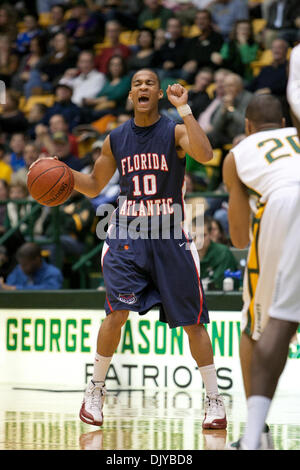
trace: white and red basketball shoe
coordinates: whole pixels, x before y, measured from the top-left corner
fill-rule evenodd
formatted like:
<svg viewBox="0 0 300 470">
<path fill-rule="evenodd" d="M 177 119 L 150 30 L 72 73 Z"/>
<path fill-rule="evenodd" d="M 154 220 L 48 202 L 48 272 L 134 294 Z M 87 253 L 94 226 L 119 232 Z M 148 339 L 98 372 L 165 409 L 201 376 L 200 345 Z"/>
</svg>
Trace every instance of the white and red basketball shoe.
<svg viewBox="0 0 300 470">
<path fill-rule="evenodd" d="M 80 411 L 79 416 L 82 421 L 88 424 L 98 426 L 102 426 L 103 422 L 103 412 L 102 412 L 106 391 L 106 389 L 103 383 L 98 383 L 91 380 L 85 392 L 84 397 Z"/>
<path fill-rule="evenodd" d="M 211 394 L 206 397 L 205 402 L 205 416 L 202 425 L 202 429 L 226 429 L 227 425 L 226 413 L 222 397 L 218 394 Z"/>
</svg>

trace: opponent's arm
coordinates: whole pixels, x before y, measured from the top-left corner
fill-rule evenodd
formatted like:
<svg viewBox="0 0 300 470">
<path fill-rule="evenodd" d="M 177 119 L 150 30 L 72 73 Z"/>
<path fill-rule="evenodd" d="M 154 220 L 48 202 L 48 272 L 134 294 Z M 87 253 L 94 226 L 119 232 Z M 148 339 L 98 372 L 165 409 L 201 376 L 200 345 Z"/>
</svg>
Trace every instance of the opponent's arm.
<svg viewBox="0 0 300 470">
<path fill-rule="evenodd" d="M 223 165 L 223 180 L 227 188 L 229 195 L 228 217 L 230 237 L 234 246 L 240 249 L 246 248 L 249 243 L 250 211 L 249 199 L 246 187 L 242 183 L 238 176 L 234 159 L 234 155 L 230 152 L 225 158 Z"/>
<path fill-rule="evenodd" d="M 117 167 L 116 162 L 111 150 L 109 136 L 107 136 L 104 141 L 102 149 L 101 154 L 95 163 L 93 170 L 91 174 L 84 174 L 74 170 L 72 170 L 74 177 L 74 189 L 87 196 L 91 198 L 98 196 L 99 194 L 109 181 L 115 172 Z"/>
<path fill-rule="evenodd" d="M 187 107 L 188 114 L 184 116 L 181 113 L 184 124 L 177 125 L 175 129 L 175 139 L 177 147 L 183 151 L 179 152 L 179 156 L 183 157 L 186 153 L 198 162 L 203 163 L 207 162 L 213 158 L 213 153 L 211 145 L 206 135 L 194 117 L 187 104 L 188 98 L 188 93 L 186 89 L 179 84 L 177 84 L 170 86 L 166 90 L 169 101 L 180 111 L 180 107 L 186 105 Z"/>
</svg>

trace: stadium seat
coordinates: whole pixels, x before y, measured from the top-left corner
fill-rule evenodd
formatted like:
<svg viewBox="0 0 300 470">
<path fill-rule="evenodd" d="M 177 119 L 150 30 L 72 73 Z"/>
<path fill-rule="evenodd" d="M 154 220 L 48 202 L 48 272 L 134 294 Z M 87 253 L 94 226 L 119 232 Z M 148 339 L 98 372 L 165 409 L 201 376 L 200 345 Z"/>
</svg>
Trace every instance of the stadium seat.
<svg viewBox="0 0 300 470">
<path fill-rule="evenodd" d="M 264 67 L 272 64 L 273 60 L 272 52 L 271 49 L 265 49 L 267 50 L 261 52 L 259 57 L 258 60 L 251 62 L 251 66 L 253 73 L 254 76 L 257 76 L 260 72 L 262 67 Z M 288 48 L 287 58 L 289 59 L 292 48 Z"/>
<path fill-rule="evenodd" d="M 22 21 L 21 21 L 17 23 L 17 27 L 18 33 L 22 33 L 26 30 L 25 23 Z"/>
<path fill-rule="evenodd" d="M 51 94 L 46 94 L 44 95 L 38 95 L 30 96 L 27 100 L 23 95 L 21 98 L 19 107 L 22 112 L 26 114 L 29 112 L 36 103 L 40 103 L 44 104 L 49 107 L 51 107 L 54 103 L 55 99 L 55 95 Z"/>
<path fill-rule="evenodd" d="M 253 75 L 256 76 L 260 73 L 261 68 L 265 66 L 271 65 L 273 58 L 272 53 L 270 49 L 261 52 L 258 59 L 250 63 L 253 73 Z"/>
<path fill-rule="evenodd" d="M 215 83 L 211 83 L 206 89 L 206 92 L 211 100 L 214 99 L 214 93 L 216 86 L 216 84 Z"/>
<path fill-rule="evenodd" d="M 38 22 L 41 27 L 49 27 L 47 26 L 51 25 L 52 20 L 51 17 L 51 13 L 49 12 L 43 12 L 39 14 Z"/>
<path fill-rule="evenodd" d="M 187 25 L 183 27 L 183 36 L 189 38 L 195 37 L 198 36 L 201 32 L 197 25 L 193 25 L 189 26 Z"/>
<path fill-rule="evenodd" d="M 132 46 L 137 44 L 137 37 L 139 33 L 139 31 L 133 31 L 127 30 L 129 31 L 125 31 L 121 32 L 120 37 L 120 43 L 121 43 L 128 46 Z"/>
<path fill-rule="evenodd" d="M 102 52 L 102 48 L 103 49 L 110 46 L 110 43 L 108 41 L 104 40 L 104 42 L 100 43 L 95 43 L 94 46 L 94 50 L 96 55 L 100 54 Z"/>
<path fill-rule="evenodd" d="M 265 27 L 267 23 L 265 19 L 261 18 L 257 18 L 252 20 L 252 24 L 254 35 L 257 35 L 262 32 Z"/>
</svg>

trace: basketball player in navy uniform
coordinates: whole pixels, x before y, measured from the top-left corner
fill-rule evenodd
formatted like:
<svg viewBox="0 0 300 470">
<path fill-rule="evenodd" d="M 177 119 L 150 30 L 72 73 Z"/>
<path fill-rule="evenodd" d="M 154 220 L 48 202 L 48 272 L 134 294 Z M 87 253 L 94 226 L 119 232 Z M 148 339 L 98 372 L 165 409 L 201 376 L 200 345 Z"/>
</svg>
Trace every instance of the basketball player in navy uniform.
<svg viewBox="0 0 300 470">
<path fill-rule="evenodd" d="M 206 391 L 204 429 L 225 429 L 227 424 L 223 401 L 218 391 L 216 373 L 211 342 L 204 325 L 209 319 L 200 278 L 199 260 L 196 248 L 184 225 L 183 191 L 186 152 L 199 162 L 208 162 L 212 157 L 212 150 L 209 141 L 193 116 L 187 102 L 187 91 L 178 83 L 167 89 L 168 100 L 176 107 L 184 122 L 181 126 L 158 113 L 158 103 L 163 95 L 157 75 L 152 70 L 142 69 L 133 76 L 129 96 L 134 106 L 134 118 L 114 130 L 105 139 L 100 157 L 96 162 L 92 173 L 88 175 L 74 171 L 75 189 L 89 197 L 96 197 L 118 168 L 121 191 L 118 207 L 109 227 L 102 255 L 102 266 L 107 295 L 105 305 L 107 315 L 99 330 L 93 376 L 86 390 L 80 412 L 81 421 L 94 425 L 101 426 L 103 422 L 103 405 L 105 393 L 105 379 L 114 353 L 120 340 L 121 330 L 128 317 L 129 311 L 135 311 L 144 314 L 155 306 L 160 306 L 160 320 L 169 324 L 170 328 L 182 326 L 188 336 L 191 353 L 199 368 Z M 137 238 L 131 237 L 128 226 L 136 217 L 140 221 L 158 220 L 157 226 L 148 230 L 141 227 L 141 236 Z M 176 239 L 173 233 L 169 239 L 162 237 L 164 217 L 169 219 L 174 228 L 180 228 L 180 235 Z M 182 217 L 177 220 L 176 207 L 182 210 Z"/>
</svg>

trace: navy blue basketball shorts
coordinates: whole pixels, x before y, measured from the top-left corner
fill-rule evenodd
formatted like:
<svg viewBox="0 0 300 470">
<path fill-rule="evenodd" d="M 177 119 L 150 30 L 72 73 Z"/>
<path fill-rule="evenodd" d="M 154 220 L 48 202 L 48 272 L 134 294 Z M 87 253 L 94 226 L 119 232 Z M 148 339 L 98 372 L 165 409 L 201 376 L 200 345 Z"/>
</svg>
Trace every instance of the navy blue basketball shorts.
<svg viewBox="0 0 300 470">
<path fill-rule="evenodd" d="M 182 234 L 181 238 L 161 239 L 145 239 L 141 238 L 133 239 L 126 232 L 125 237 L 112 237 L 108 235 L 102 251 L 102 268 L 106 290 L 105 310 L 107 315 L 114 311 L 121 310 L 135 311 L 142 315 L 146 313 L 155 306 L 159 306 L 160 314 L 159 320 L 166 323 L 172 328 L 202 323 L 209 323 L 209 317 L 200 276 L 200 263 L 195 244 L 181 228 Z"/>
</svg>

